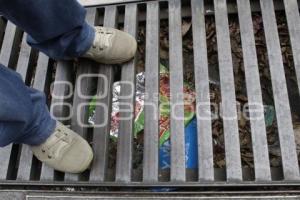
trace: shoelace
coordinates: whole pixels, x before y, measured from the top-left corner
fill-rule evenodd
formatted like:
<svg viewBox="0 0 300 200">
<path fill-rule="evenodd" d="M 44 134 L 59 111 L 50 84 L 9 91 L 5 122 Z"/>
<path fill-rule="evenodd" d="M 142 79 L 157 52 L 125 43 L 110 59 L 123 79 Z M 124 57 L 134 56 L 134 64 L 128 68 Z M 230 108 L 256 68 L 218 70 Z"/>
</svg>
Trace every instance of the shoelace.
<svg viewBox="0 0 300 200">
<path fill-rule="evenodd" d="M 62 149 L 63 148 L 70 142 L 67 138 L 68 134 L 64 133 L 62 133 L 62 130 L 58 129 L 56 129 L 54 135 L 56 137 L 57 137 L 54 143 L 50 144 L 45 148 L 47 149 L 42 149 L 43 154 L 44 153 L 48 152 L 48 158 L 51 159 L 57 156 Z"/>
<path fill-rule="evenodd" d="M 93 48 L 95 48 L 99 47 L 99 51 L 100 49 L 101 51 L 105 49 L 110 46 L 110 37 L 111 37 L 113 33 L 107 30 L 102 28 L 98 28 L 97 30 L 96 28 L 96 33 L 100 34 L 99 35 L 95 37 L 95 39 L 93 43 Z"/>
</svg>

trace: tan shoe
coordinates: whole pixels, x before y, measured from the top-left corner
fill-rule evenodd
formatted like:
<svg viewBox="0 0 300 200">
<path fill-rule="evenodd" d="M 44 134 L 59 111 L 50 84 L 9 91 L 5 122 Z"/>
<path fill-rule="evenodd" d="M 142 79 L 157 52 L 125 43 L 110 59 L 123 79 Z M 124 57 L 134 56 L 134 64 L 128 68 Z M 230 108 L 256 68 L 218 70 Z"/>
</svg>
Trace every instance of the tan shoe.
<svg viewBox="0 0 300 200">
<path fill-rule="evenodd" d="M 134 37 L 127 33 L 113 28 L 101 27 L 97 26 L 95 29 L 95 38 L 92 46 L 82 57 L 88 58 L 100 63 L 109 64 L 119 64 L 128 61 L 133 58 L 136 52 L 137 48 L 137 43 Z"/>
<path fill-rule="evenodd" d="M 42 144 L 38 146 L 31 146 L 31 149 L 34 155 L 42 162 L 56 170 L 64 172 L 73 173 L 79 173 L 85 171 L 90 165 L 93 158 L 93 152 L 89 144 L 80 136 L 57 121 L 57 126 L 53 134 Z"/>
</svg>

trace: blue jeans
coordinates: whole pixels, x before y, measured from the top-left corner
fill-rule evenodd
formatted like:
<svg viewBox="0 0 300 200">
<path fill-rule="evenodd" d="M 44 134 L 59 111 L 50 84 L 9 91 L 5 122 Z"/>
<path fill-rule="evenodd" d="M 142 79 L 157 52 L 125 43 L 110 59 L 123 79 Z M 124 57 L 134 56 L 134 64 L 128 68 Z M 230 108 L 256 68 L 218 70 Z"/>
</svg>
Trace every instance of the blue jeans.
<svg viewBox="0 0 300 200">
<path fill-rule="evenodd" d="M 55 59 L 68 59 L 80 56 L 86 52 L 92 44 L 94 37 L 94 30 L 85 21 L 86 10 L 75 0 L 0 0 L 0 13 L 6 18 L 14 23 L 28 34 L 27 42 L 33 47 Z M 32 145 L 37 145 L 43 143 L 53 131 L 57 122 L 50 117 L 45 101 L 45 95 L 41 92 L 27 87 L 18 74 L 0 64 L 0 146 L 2 147 L 12 143 L 22 143 Z"/>
</svg>

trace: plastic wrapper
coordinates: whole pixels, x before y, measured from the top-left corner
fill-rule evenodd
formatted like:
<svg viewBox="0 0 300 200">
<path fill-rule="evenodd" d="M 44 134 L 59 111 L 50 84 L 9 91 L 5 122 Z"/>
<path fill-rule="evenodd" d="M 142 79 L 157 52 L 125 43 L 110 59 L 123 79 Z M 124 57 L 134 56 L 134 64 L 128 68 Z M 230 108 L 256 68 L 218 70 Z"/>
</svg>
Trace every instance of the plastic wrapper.
<svg viewBox="0 0 300 200">
<path fill-rule="evenodd" d="M 170 135 L 170 104 L 169 100 L 170 98 L 169 77 L 169 73 L 166 67 L 160 64 L 160 92 L 159 96 L 160 106 L 160 132 L 159 136 L 161 145 L 169 139 Z M 136 75 L 136 100 L 135 115 L 134 132 L 135 136 L 139 133 L 143 131 L 144 127 L 144 111 L 143 109 L 145 97 L 145 76 L 143 72 Z M 123 133 L 118 133 L 119 115 L 119 99 L 121 87 L 120 82 L 116 82 L 113 87 L 113 101 L 112 105 L 111 128 L 110 135 L 117 138 L 117 135 Z M 192 88 L 185 83 L 184 86 L 184 104 L 185 116 L 184 120 L 185 126 L 191 121 L 195 114 L 195 93 Z M 96 97 L 94 97 L 91 102 L 89 108 L 89 123 L 93 125 L 95 117 L 95 107 Z"/>
<path fill-rule="evenodd" d="M 120 82 L 115 82 L 113 86 L 112 108 L 111 119 L 111 128 L 110 133 L 111 137 L 115 138 L 118 137 L 119 116 L 119 98 L 120 94 L 121 86 Z M 145 92 L 145 77 L 144 72 L 142 72 L 136 75 L 136 95 L 135 93 L 136 99 L 135 116 L 139 116 L 139 112 L 140 114 L 143 108 Z M 91 126 L 95 124 L 95 118 L 96 112 L 95 114 L 96 102 L 96 96 L 94 96 L 89 105 L 89 117 L 88 122 Z"/>
<path fill-rule="evenodd" d="M 194 169 L 198 168 L 198 163 L 197 136 L 197 121 L 195 117 L 194 117 L 190 123 L 185 127 L 185 160 L 186 168 L 190 169 Z M 170 167 L 170 159 L 171 149 L 170 140 L 165 141 L 160 147 L 159 152 L 159 167 L 162 169 L 169 169 Z"/>
<path fill-rule="evenodd" d="M 160 64 L 160 92 L 159 96 L 160 108 L 160 122 L 159 120 L 160 128 L 159 139 L 160 145 L 164 144 L 170 137 L 170 114 L 171 110 L 170 105 L 170 96 L 169 77 L 169 73 L 166 67 Z M 184 114 L 185 114 L 184 118 L 184 122 L 185 126 L 191 121 L 195 114 L 195 93 L 193 89 L 189 85 L 185 83 L 183 88 L 184 92 Z M 144 128 L 144 110 L 140 109 L 137 115 L 135 122 L 135 134 L 141 132 Z"/>
</svg>

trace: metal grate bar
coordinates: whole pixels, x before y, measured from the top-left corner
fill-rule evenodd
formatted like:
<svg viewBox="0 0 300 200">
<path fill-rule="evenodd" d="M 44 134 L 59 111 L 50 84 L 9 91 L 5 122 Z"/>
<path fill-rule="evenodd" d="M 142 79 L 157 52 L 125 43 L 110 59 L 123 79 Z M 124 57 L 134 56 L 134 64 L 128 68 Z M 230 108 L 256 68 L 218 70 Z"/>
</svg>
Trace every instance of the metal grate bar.
<svg viewBox="0 0 300 200">
<path fill-rule="evenodd" d="M 89 60 L 82 60 L 79 64 L 77 68 L 77 72 L 73 102 L 73 114 L 71 122 L 71 129 L 86 139 L 88 130 L 87 128 L 82 126 L 81 123 L 85 125 L 87 124 L 87 118 L 88 108 L 89 99 L 81 97 L 80 92 L 82 94 L 90 96 L 91 94 L 92 78 L 85 77 L 81 79 L 80 76 L 84 75 L 93 74 L 94 62 Z M 90 25 L 94 26 L 97 11 L 96 8 L 90 8 L 87 13 L 86 20 Z M 67 173 L 65 176 L 65 181 L 76 181 L 80 180 L 80 175 L 76 174 L 71 174 Z"/>
<path fill-rule="evenodd" d="M 23 144 L 21 147 L 21 153 L 20 158 L 19 169 L 17 175 L 17 180 L 30 180 L 30 174 L 32 165 L 32 161 L 33 157 L 32 152 L 29 147 L 29 146 Z"/>
<path fill-rule="evenodd" d="M 91 169 L 90 178 L 91 181 L 104 181 L 106 176 L 107 170 L 108 159 L 109 149 L 108 147 L 110 134 L 110 125 L 112 102 L 112 93 L 114 77 L 114 71 L 113 66 L 107 65 L 99 65 L 99 75 L 104 77 L 108 80 L 104 81 L 103 78 L 98 78 L 98 88 L 97 95 L 100 96 L 104 93 L 107 95 L 102 98 L 97 99 L 96 112 L 95 123 L 97 127 L 94 128 L 93 145 L 94 150 L 95 154 L 94 157 L 93 165 Z M 106 27 L 116 27 L 117 11 L 117 6 L 108 6 L 105 8 L 104 25 Z M 103 124 L 105 121 L 105 125 L 98 127 L 98 125 Z M 104 109 L 105 106 L 108 109 Z"/>
<path fill-rule="evenodd" d="M 159 100 L 157 95 L 159 94 L 159 31 L 159 2 L 148 2 L 147 5 L 147 9 L 146 46 L 145 77 L 147 77 L 145 81 L 145 92 L 147 95 L 144 108 L 145 112 L 145 123 L 144 146 L 143 177 L 143 181 L 158 181 L 158 156 L 159 134 Z"/>
<path fill-rule="evenodd" d="M 69 119 L 65 116 L 68 116 L 70 111 L 66 103 L 71 99 L 73 92 L 73 87 L 68 84 L 72 83 L 73 69 L 73 63 L 70 61 L 58 61 L 56 69 L 55 80 L 52 86 L 53 88 L 52 94 L 51 109 L 52 113 L 59 121 L 63 122 Z"/>
<path fill-rule="evenodd" d="M 9 145 L 0 149 L 0 164 L 1 162 L 0 169 L 0 180 L 6 180 L 7 176 L 8 168 L 9 170 L 9 165 L 10 157 L 12 149 L 12 145 Z"/>
<path fill-rule="evenodd" d="M 31 48 L 27 43 L 26 40 L 27 34 L 24 33 L 22 41 L 21 46 L 19 57 L 18 59 L 16 71 L 21 75 L 24 81 L 26 80 L 26 78 L 28 71 L 29 64 L 30 60 Z"/>
<path fill-rule="evenodd" d="M 268 150 L 268 146 L 266 134 L 266 127 L 264 121 L 263 113 L 264 113 L 261 88 L 259 75 L 258 66 L 254 36 L 253 25 L 251 18 L 250 4 L 249 0 L 240 0 L 237 1 L 242 43 L 243 45 L 244 64 L 247 87 L 248 97 L 249 110 L 251 122 L 251 127 L 253 150 L 254 155 L 255 175 L 257 181 L 261 180 L 264 181 L 271 180 L 270 164 L 269 159 Z"/>
<path fill-rule="evenodd" d="M 36 90 L 44 91 L 46 83 L 47 75 L 47 73 L 49 69 L 48 65 L 49 63 L 49 57 L 48 57 L 44 54 L 40 52 L 39 55 L 37 63 L 37 65 L 34 82 L 33 84 L 33 88 L 38 89 Z"/>
<path fill-rule="evenodd" d="M 196 93 L 196 98 L 197 104 L 202 105 L 197 108 L 197 119 L 198 141 L 198 151 L 199 157 L 198 161 L 199 171 L 199 181 L 213 181 L 214 179 L 213 152 L 211 115 L 210 100 L 209 76 L 208 69 L 208 65 L 207 50 L 205 26 L 204 7 L 204 0 L 191 0 L 192 16 L 193 37 L 194 51 L 194 69 L 195 73 Z"/>
<path fill-rule="evenodd" d="M 17 28 L 12 22 L 8 21 L 6 27 L 4 38 L 0 54 L 0 63 L 4 65 L 4 66 L 11 67 L 10 64 L 10 62 L 13 52 L 15 38 L 17 34 Z"/>
<path fill-rule="evenodd" d="M 281 152 L 282 157 L 282 161 L 284 176 L 286 180 L 292 180 L 299 179 L 299 169 L 296 151 L 295 141 L 291 116 L 290 104 L 289 103 L 287 88 L 283 63 L 276 21 L 273 2 L 270 0 L 261 0 L 260 2 L 262 11 L 263 21 L 269 61 L 274 97 L 274 101 L 276 112 Z"/>
<path fill-rule="evenodd" d="M 116 181 L 128 182 L 131 180 L 132 168 L 133 138 L 133 126 L 135 115 L 134 116 L 135 102 L 135 87 L 136 61 L 135 59 L 127 63 L 122 66 L 121 79 L 122 83 L 121 88 L 121 92 L 120 96 L 123 97 L 120 101 L 120 118 L 118 142 L 117 156 L 116 173 Z M 126 4 L 124 30 L 135 37 L 137 36 L 137 17 L 138 9 L 136 4 Z M 121 112 L 125 110 L 129 112 Z"/>
<path fill-rule="evenodd" d="M 287 21 L 289 30 L 291 47 L 292 47 L 293 56 L 295 67 L 296 75 L 298 84 L 299 92 L 300 90 L 300 55 L 300 24 L 299 9 L 298 5 L 297 0 L 284 0 L 284 3 Z"/>
<path fill-rule="evenodd" d="M 226 173 L 228 181 L 242 181 L 241 159 L 240 152 L 239 136 L 237 118 L 236 101 L 234 81 L 233 73 L 233 69 L 229 31 L 228 24 L 227 7 L 226 0 L 214 0 L 215 10 L 215 15 L 218 47 L 219 67 L 221 87 L 222 105 L 222 109 L 224 133 L 225 148 L 226 164 Z"/>
<path fill-rule="evenodd" d="M 170 99 L 171 111 L 170 115 L 171 147 L 171 181 L 186 181 L 185 164 L 185 151 L 184 124 L 183 85 L 183 60 L 182 47 L 181 18 L 181 0 L 170 0 L 169 3 L 169 45 L 170 53 L 169 51 L 170 73 Z"/>
<path fill-rule="evenodd" d="M 55 96 L 64 97 L 70 96 L 68 95 L 73 92 L 73 88 L 69 88 L 65 83 L 70 83 L 72 79 L 72 74 L 71 70 L 73 65 L 72 62 L 68 61 L 59 61 L 57 64 L 55 79 L 54 85 L 53 86 L 53 90 L 52 94 L 55 94 Z M 68 111 L 64 108 L 64 102 L 68 99 L 62 98 L 56 98 L 52 95 L 51 109 L 53 113 L 52 114 L 56 117 L 58 118 L 63 117 L 67 114 Z M 45 181 L 49 181 L 54 180 L 54 170 L 46 165 L 42 163 L 41 171 L 40 180 Z"/>
<path fill-rule="evenodd" d="M 17 145 L 11 145 L 0 149 L 0 183 L 7 185 L 40 185 L 81 186 L 146 187 L 162 186 L 166 187 L 233 186 L 261 186 L 296 185 L 299 181 L 299 168 L 293 131 L 292 116 L 289 100 L 282 54 L 274 9 L 280 0 L 263 0 L 252 3 L 248 0 L 236 0 L 237 4 L 224 0 L 214 0 L 214 5 L 206 4 L 204 0 L 191 0 L 187 2 L 180 0 L 161 0 L 110 6 L 88 9 L 87 21 L 93 25 L 103 20 L 104 26 L 117 27 L 124 22 L 124 30 L 137 38 L 138 19 L 141 23 L 141 44 L 145 44 L 145 102 L 144 106 L 145 116 L 143 162 L 141 166 L 135 163 L 133 143 L 134 139 L 136 60 L 123 64 L 121 69 L 120 119 L 115 175 L 113 169 L 108 169 L 110 161 L 110 138 L 113 85 L 114 79 L 118 78 L 114 66 L 100 64 L 83 59 L 76 63 L 69 61 L 59 61 L 55 70 L 55 83 L 53 87 L 51 107 L 52 114 L 63 123 L 71 122 L 71 128 L 86 139 L 91 140 L 95 155 L 91 170 L 78 175 L 55 173 L 53 169 L 41 164 L 40 181 L 36 181 L 40 164 L 36 163 L 29 146 L 21 145 L 18 153 Z M 16 71 L 20 73 L 24 81 L 29 84 L 33 75 L 33 87 L 48 93 L 49 79 L 52 74 L 52 60 L 33 49 L 26 42 L 26 34 L 22 35 L 22 31 L 10 23 L 0 19 L 0 38 L 4 38 L 0 54 L 0 62 L 11 68 L 17 66 Z M 241 59 L 244 67 L 248 107 L 250 118 L 251 136 L 254 164 L 254 169 L 242 168 L 236 103 L 235 80 L 242 77 L 235 76 L 232 55 L 228 14 L 235 4 L 237 7 L 239 24 L 243 55 Z M 252 12 L 260 11 L 261 10 L 267 49 L 258 48 L 268 54 L 279 139 L 272 136 L 280 145 L 283 169 L 270 167 L 266 126 L 263 117 L 263 99 L 265 83 L 261 81 L 252 18 Z M 159 127 L 160 108 L 158 96 L 160 85 L 160 37 L 165 35 L 166 27 L 160 28 L 160 22 L 165 19 L 169 20 L 169 51 L 171 122 L 171 170 L 159 170 Z M 184 113 L 184 76 L 183 51 L 193 44 L 194 71 L 197 116 L 198 169 L 186 169 Z M 219 100 L 219 91 L 210 91 L 209 63 L 208 52 L 211 48 L 207 46 L 206 26 L 213 32 L 212 41 L 216 33 L 222 103 L 221 108 L 224 133 L 219 133 L 219 124 L 212 120 L 210 94 L 216 92 Z M 300 85 L 300 44 L 300 19 L 297 0 L 283 0 L 285 8 L 298 85 Z M 215 134 L 224 134 L 226 162 L 226 169 L 214 168 L 214 154 L 213 143 Z M 84 97 L 79 94 L 94 95 L 95 91 L 98 96 L 96 103 L 95 127 L 91 138 L 92 129 L 82 127 L 80 121 L 86 125 L 88 118 L 88 107 L 91 97 Z M 190 20 L 191 15 L 192 28 L 183 38 L 181 30 L 182 23 Z M 138 58 L 142 59 L 138 67 L 143 67 L 144 46 L 140 46 Z M 205 20 L 205 14 L 214 14 L 216 24 Z M 64 83 L 73 83 L 75 78 L 75 88 Z M 97 9 L 100 9 L 101 17 L 97 18 Z M 93 76 L 80 79 L 81 75 L 89 75 Z M 33 69 L 36 59 L 37 63 L 35 74 Z M 146 35 L 144 40 L 144 21 L 146 28 Z M 69 108 L 68 102 L 73 102 L 73 107 Z M 214 12 L 206 13 L 214 6 Z M 71 120 L 67 119 L 66 115 L 72 115 Z M 213 47 L 213 55 L 209 54 L 215 58 L 215 50 Z M 125 17 L 122 16 L 125 8 Z M 81 112 L 77 112 L 79 107 Z M 111 181 L 115 177 L 116 181 Z"/>
</svg>

